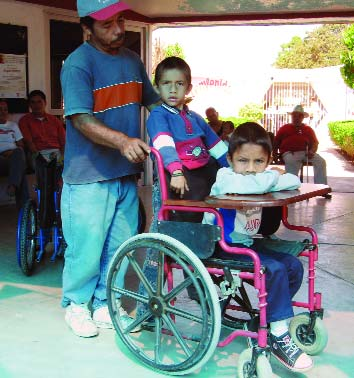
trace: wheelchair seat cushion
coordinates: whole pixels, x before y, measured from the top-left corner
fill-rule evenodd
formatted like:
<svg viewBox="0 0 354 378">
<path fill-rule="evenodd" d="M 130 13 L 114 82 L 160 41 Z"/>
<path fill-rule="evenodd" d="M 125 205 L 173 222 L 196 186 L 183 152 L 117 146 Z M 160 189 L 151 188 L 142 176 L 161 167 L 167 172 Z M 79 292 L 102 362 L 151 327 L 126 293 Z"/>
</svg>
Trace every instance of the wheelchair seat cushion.
<svg viewBox="0 0 354 378">
<path fill-rule="evenodd" d="M 273 235 L 269 237 L 259 238 L 254 238 L 254 242 L 253 246 L 256 250 L 260 250 L 264 249 L 263 246 L 266 248 L 271 250 L 275 252 L 280 252 L 293 255 L 294 256 L 298 256 L 306 248 L 307 244 L 306 242 L 280 239 Z"/>
</svg>

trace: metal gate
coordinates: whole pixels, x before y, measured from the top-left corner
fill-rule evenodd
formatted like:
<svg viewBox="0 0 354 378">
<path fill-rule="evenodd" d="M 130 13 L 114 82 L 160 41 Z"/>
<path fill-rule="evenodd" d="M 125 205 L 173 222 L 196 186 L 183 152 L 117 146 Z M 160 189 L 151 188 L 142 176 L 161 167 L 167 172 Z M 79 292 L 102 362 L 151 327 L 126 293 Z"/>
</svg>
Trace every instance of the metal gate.
<svg viewBox="0 0 354 378">
<path fill-rule="evenodd" d="M 289 114 L 295 106 L 301 104 L 310 115 L 304 122 L 314 128 L 318 126 L 326 114 L 327 112 L 323 104 L 310 83 L 306 82 L 273 82 L 264 96 L 264 115 L 263 124 L 267 131 L 269 131 L 275 134 L 282 125 L 291 122 L 291 117 Z"/>
</svg>

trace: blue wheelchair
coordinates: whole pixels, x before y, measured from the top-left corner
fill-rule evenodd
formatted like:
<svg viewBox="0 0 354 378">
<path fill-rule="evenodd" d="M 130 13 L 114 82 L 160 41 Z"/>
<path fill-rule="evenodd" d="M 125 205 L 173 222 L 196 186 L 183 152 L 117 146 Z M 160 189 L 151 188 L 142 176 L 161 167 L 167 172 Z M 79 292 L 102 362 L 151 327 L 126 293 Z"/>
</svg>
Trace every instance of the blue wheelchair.
<svg viewBox="0 0 354 378">
<path fill-rule="evenodd" d="M 49 261 L 54 262 L 56 257 L 64 255 L 66 244 L 62 232 L 59 203 L 60 201 L 60 186 L 62 166 L 58 165 L 56 156 L 48 161 L 43 156 L 39 154 L 36 159 L 36 180 L 37 184 L 33 187 L 36 193 L 36 201 L 32 199 L 28 199 L 20 210 L 18 219 L 16 243 L 17 261 L 23 273 L 28 277 L 32 274 L 35 267 L 35 262 L 39 263 L 42 259 L 45 252 L 45 247 L 49 242 L 53 242 L 53 251 Z"/>
<path fill-rule="evenodd" d="M 30 276 L 33 272 L 35 267 L 35 263 L 40 263 L 44 255 L 47 243 L 53 242 L 53 250 L 49 261 L 54 262 L 57 257 L 63 257 L 67 245 L 64 238 L 61 225 L 60 209 L 61 177 L 62 167 L 57 164 L 56 157 L 48 161 L 40 154 L 36 159 L 36 176 L 37 184 L 34 189 L 36 193 L 36 201 L 28 199 L 20 211 L 18 219 L 17 232 L 17 261 L 22 271 L 26 276 Z M 139 197 L 139 209 L 138 232 L 141 233 L 145 230 L 146 224 L 146 213 L 144 205 Z"/>
</svg>

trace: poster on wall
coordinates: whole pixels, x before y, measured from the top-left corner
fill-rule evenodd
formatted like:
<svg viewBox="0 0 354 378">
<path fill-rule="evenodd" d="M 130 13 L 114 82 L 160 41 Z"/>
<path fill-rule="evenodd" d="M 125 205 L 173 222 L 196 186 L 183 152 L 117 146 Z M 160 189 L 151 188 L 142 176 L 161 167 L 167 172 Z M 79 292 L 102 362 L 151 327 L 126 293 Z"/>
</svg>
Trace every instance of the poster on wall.
<svg viewBox="0 0 354 378">
<path fill-rule="evenodd" d="M 22 55 L 8 54 L 0 53 L 0 98 L 17 99 L 26 98 L 27 89 L 26 86 L 26 55 Z"/>
</svg>

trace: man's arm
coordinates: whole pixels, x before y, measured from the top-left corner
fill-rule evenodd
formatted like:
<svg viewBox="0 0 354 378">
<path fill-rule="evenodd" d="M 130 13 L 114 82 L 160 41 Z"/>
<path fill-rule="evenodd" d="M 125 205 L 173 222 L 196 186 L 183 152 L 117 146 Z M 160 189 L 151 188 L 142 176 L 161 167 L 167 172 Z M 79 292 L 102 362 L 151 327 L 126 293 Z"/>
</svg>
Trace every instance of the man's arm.
<svg viewBox="0 0 354 378">
<path fill-rule="evenodd" d="M 150 149 L 148 145 L 140 139 L 129 137 L 123 133 L 111 129 L 95 117 L 89 114 L 75 114 L 70 117 L 74 127 L 89 139 L 95 143 L 112 148 L 118 149 L 124 157 L 126 157 L 130 162 L 137 163 L 144 161 L 150 152 Z"/>
<path fill-rule="evenodd" d="M 63 156 L 64 154 L 65 145 L 66 137 L 66 132 L 63 124 L 59 119 L 55 118 L 56 120 L 58 136 L 58 140 L 60 147 L 60 151 Z"/>
<path fill-rule="evenodd" d="M 311 158 L 316 153 L 318 148 L 318 144 L 319 144 L 315 133 L 312 128 L 309 127 L 307 130 L 307 134 L 309 138 L 308 155 Z"/>
<path fill-rule="evenodd" d="M 318 147 L 318 143 L 315 141 L 314 141 L 309 148 L 309 153 L 313 153 L 313 154 L 317 152 Z"/>
</svg>

